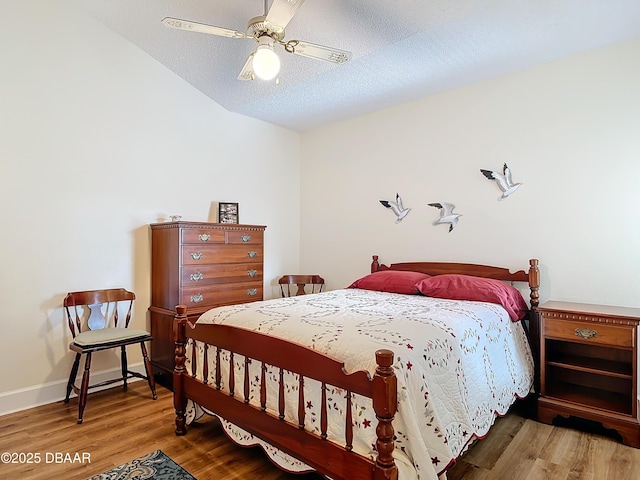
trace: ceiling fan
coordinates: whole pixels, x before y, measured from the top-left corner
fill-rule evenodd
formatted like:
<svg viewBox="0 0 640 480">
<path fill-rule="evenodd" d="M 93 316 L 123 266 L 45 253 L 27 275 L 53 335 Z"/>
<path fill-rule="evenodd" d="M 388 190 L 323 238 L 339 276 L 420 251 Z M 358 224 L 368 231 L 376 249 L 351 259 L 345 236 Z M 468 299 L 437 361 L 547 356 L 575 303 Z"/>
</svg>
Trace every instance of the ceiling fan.
<svg viewBox="0 0 640 480">
<path fill-rule="evenodd" d="M 284 40 L 286 27 L 305 0 L 274 0 L 268 9 L 268 0 L 264 0 L 264 14 L 250 19 L 245 33 L 235 30 L 169 17 L 163 19 L 161 23 L 170 28 L 197 32 L 232 38 L 254 39 L 258 44 L 256 49 L 248 58 L 238 77 L 239 80 L 252 80 L 256 77 L 265 80 L 271 80 L 277 77 L 280 67 L 280 59 L 273 49 L 276 44 L 280 45 L 289 53 L 339 64 L 345 63 L 351 59 L 351 52 L 298 40 Z"/>
</svg>

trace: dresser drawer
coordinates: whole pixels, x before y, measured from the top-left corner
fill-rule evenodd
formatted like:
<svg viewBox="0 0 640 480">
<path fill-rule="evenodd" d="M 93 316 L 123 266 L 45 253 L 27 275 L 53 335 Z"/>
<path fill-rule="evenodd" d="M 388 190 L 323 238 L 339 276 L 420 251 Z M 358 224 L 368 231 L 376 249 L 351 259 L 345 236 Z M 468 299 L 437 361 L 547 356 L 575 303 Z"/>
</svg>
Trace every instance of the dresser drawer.
<svg viewBox="0 0 640 480">
<path fill-rule="evenodd" d="M 234 283 L 250 281 L 263 281 L 263 267 L 262 263 L 240 263 L 236 264 L 215 264 L 189 265 L 181 267 L 181 286 L 186 287 L 223 283 Z"/>
<path fill-rule="evenodd" d="M 577 342 L 590 343 L 594 344 L 612 346 L 620 348 L 633 348 L 635 345 L 635 328 L 631 326 L 615 325 L 611 325 L 589 322 L 585 322 L 544 318 L 543 334 L 545 338 L 551 338 Z"/>
<path fill-rule="evenodd" d="M 182 245 L 182 265 L 195 265 L 219 263 L 263 263 L 263 246 L 260 244 L 256 245 Z"/>
<path fill-rule="evenodd" d="M 223 305 L 251 302 L 263 299 L 263 287 L 262 282 L 245 282 L 245 283 L 210 285 L 204 285 L 201 287 L 186 287 L 180 289 L 180 303 L 188 307 L 211 307 Z"/>
<path fill-rule="evenodd" d="M 227 232 L 227 243 L 232 244 L 263 244 L 263 231 L 241 231 L 231 230 Z"/>
<path fill-rule="evenodd" d="M 187 244 L 197 244 L 220 243 L 225 243 L 225 231 L 216 229 L 199 228 L 197 229 L 185 229 L 181 231 L 182 243 Z"/>
</svg>

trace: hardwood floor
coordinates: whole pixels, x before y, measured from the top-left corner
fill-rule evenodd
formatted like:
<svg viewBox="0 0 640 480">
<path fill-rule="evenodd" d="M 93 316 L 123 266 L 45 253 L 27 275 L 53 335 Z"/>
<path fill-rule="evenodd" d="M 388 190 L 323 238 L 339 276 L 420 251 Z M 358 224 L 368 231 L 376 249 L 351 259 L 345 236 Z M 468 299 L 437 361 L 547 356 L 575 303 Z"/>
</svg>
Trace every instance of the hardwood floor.
<svg viewBox="0 0 640 480">
<path fill-rule="evenodd" d="M 7 479 L 35 480 L 52 478 L 85 479 L 159 448 L 199 480 L 217 479 L 304 480 L 319 480 L 316 474 L 294 475 L 285 473 L 276 468 L 259 449 L 237 447 L 224 434 L 218 422 L 212 417 L 190 428 L 186 437 L 174 436 L 174 416 L 171 392 L 158 386 L 158 400 L 152 402 L 145 382 L 134 382 L 126 393 L 120 388 L 90 394 L 82 426 L 76 424 L 77 402 L 73 398 L 68 405 L 60 402 L 0 417 L 0 452 L 40 453 L 41 461 L 37 464 L 4 464 L 0 466 L 0 476 Z M 514 412 L 498 420 L 486 439 L 475 444 L 448 474 L 448 480 L 535 480 L 542 479 L 565 480 L 636 480 L 640 478 L 640 450 L 625 446 L 609 438 L 597 434 L 542 424 L 525 418 Z M 56 463 L 56 453 L 69 454 L 68 461 L 78 452 L 77 461 L 90 456 L 90 463 L 85 461 Z"/>
</svg>

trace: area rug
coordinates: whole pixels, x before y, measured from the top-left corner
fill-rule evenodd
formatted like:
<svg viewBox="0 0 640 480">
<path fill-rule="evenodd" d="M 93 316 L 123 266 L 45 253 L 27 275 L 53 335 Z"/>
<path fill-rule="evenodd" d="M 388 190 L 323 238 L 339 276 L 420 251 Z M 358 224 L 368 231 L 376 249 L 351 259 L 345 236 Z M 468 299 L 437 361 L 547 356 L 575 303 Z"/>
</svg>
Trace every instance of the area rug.
<svg viewBox="0 0 640 480">
<path fill-rule="evenodd" d="M 194 477 L 172 460 L 160 450 L 149 453 L 101 474 L 91 477 L 87 480 L 148 480 L 196 480 Z"/>
</svg>

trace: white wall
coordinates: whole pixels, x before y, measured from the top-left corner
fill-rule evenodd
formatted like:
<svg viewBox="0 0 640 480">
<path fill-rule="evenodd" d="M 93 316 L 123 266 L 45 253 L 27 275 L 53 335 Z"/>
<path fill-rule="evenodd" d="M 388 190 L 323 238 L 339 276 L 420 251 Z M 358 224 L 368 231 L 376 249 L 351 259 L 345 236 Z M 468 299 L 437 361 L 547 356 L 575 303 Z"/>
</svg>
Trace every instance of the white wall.
<svg viewBox="0 0 640 480">
<path fill-rule="evenodd" d="M 299 180 L 300 134 L 228 112 L 79 9 L 61 0 L 2 1 L 4 25 L 0 32 L 0 194 L 3 222 L 0 238 L 0 296 L 2 331 L 0 338 L 0 398 L 4 397 L 3 411 L 61 398 L 73 356 L 68 349 L 70 338 L 60 305 L 67 291 L 122 286 L 137 292 L 134 327 L 146 327 L 150 294 L 150 248 L 148 224 L 178 213 L 186 220 L 209 221 L 211 201 L 239 201 L 241 223 L 266 225 L 265 268 L 266 297 L 276 293 L 275 280 L 284 272 L 297 271 L 299 259 Z M 96 372 L 117 366 L 117 356 L 102 351 L 92 365 Z M 256 144 L 278 154 L 266 159 L 256 154 Z M 131 349 L 130 361 L 139 363 L 140 355 Z"/>
<path fill-rule="evenodd" d="M 542 276 L 541 301 L 551 299 L 632 306 L 640 306 L 638 278 L 640 259 L 640 40 L 613 46 L 321 128 L 303 135 L 302 196 L 302 270 L 322 274 L 333 288 L 340 288 L 367 273 L 372 253 L 387 263 L 406 261 L 458 261 L 490 264 L 518 269 L 528 267 L 528 258 L 540 258 Z M 480 173 L 480 169 L 500 169 L 506 161 L 516 180 L 525 183 L 512 197 L 498 203 L 499 189 Z M 463 216 L 454 231 L 430 224 L 439 217 L 437 210 L 426 205 L 431 202 L 451 202 Z M 399 225 L 378 201 L 393 198 L 397 191 L 412 211 Z"/>
</svg>

